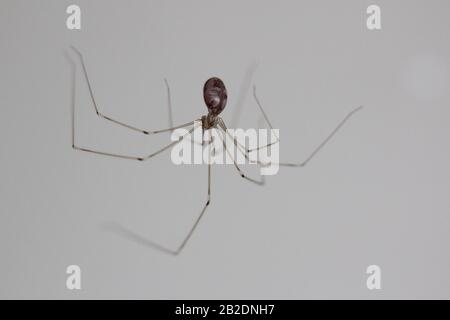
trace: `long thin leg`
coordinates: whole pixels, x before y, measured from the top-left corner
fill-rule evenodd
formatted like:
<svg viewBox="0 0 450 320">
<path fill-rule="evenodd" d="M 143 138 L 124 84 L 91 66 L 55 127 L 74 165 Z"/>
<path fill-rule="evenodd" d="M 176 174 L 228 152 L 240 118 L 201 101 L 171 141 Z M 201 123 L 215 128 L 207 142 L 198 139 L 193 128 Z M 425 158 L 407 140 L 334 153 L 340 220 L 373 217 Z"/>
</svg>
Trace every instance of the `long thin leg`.
<svg viewBox="0 0 450 320">
<path fill-rule="evenodd" d="M 182 141 L 182 139 L 194 131 L 197 126 L 192 127 L 188 132 L 181 136 L 180 136 L 178 140 L 174 141 L 160 149 L 148 155 L 142 157 L 132 156 L 120 154 L 106 152 L 87 148 L 75 146 L 74 137 L 72 137 L 73 145 L 72 143 L 72 148 L 76 150 L 92 153 L 107 156 L 125 159 L 144 161 L 149 159 L 159 154 L 173 146 L 178 143 Z M 73 124 L 72 123 L 74 129 L 74 122 Z"/>
<path fill-rule="evenodd" d="M 176 250 L 171 249 L 161 245 L 153 241 L 146 239 L 139 235 L 127 229 L 120 225 L 115 224 L 108 226 L 108 228 L 136 241 L 145 245 L 150 246 L 165 253 L 170 254 L 175 256 L 179 254 L 184 248 L 189 240 L 192 236 L 200 221 L 207 209 L 210 204 L 211 198 L 211 161 L 209 161 L 208 168 L 207 197 L 206 202 L 203 207 L 199 215 L 195 221 L 193 225 L 185 237 Z"/>
<path fill-rule="evenodd" d="M 210 205 L 211 195 L 211 152 L 209 152 L 208 174 L 208 179 L 207 196 L 207 200 L 195 222 L 184 239 L 176 250 L 172 252 L 174 255 L 178 255 L 183 249 L 191 237 L 199 223 L 201 219 L 206 211 L 207 207 Z M 211 148 L 211 144 L 209 144 L 209 148 Z"/>
<path fill-rule="evenodd" d="M 273 127 L 258 98 L 256 94 L 256 86 L 253 86 L 253 96 L 259 109 L 260 110 L 263 117 L 263 118 L 271 130 L 272 133 L 274 131 Z M 266 148 L 279 142 L 279 138 L 274 132 L 274 135 L 276 139 L 276 141 L 268 143 L 268 144 L 254 148 L 250 149 L 245 148 L 242 144 L 237 141 L 237 144 L 248 153 L 251 152 Z M 224 127 L 225 125 L 222 119 L 222 123 Z"/>
<path fill-rule="evenodd" d="M 355 113 L 363 108 L 363 106 L 359 106 L 348 113 L 341 121 L 322 142 L 318 145 L 304 161 L 296 163 L 292 162 L 293 163 L 287 162 L 271 162 L 265 163 L 258 161 L 253 161 L 249 159 L 248 155 L 251 150 L 246 150 L 244 146 L 237 141 L 236 137 L 232 137 L 229 133 L 223 120 L 219 121 L 219 126 L 221 126 L 224 131 L 235 141 L 235 145 L 237 146 L 239 145 L 245 151 L 246 155 L 246 159 L 252 163 L 257 163 L 263 166 L 268 166 L 272 164 L 276 164 L 281 166 L 298 167 L 303 167 L 324 147 L 339 130 L 349 119 Z"/>
<path fill-rule="evenodd" d="M 71 68 L 71 122 L 71 144 L 73 148 L 75 144 L 75 114 L 76 94 L 76 78 L 77 74 L 76 69 L 76 65 L 75 63 L 66 52 L 65 56 L 70 64 Z"/>
<path fill-rule="evenodd" d="M 243 178 L 249 181 L 258 185 L 265 185 L 265 176 L 263 175 L 259 176 L 261 177 L 261 180 L 257 180 L 249 177 L 245 175 L 241 169 L 236 162 L 235 158 L 234 157 L 226 146 L 226 144 L 224 139 L 219 133 L 219 138 L 221 139 L 223 146 L 224 149 L 232 160 L 234 165 L 237 170 L 238 174 Z"/>
<path fill-rule="evenodd" d="M 321 144 L 317 147 L 305 161 L 298 163 L 278 163 L 279 165 L 290 166 L 302 166 L 306 165 L 309 160 L 314 157 L 317 152 L 329 141 L 332 137 L 342 126 L 353 114 L 362 108 L 362 106 L 361 106 L 349 112 L 346 116 Z M 253 95 L 256 102 L 266 122 L 269 126 L 272 131 L 273 129 L 272 124 L 268 118 L 256 93 L 256 86 L 253 86 Z M 256 151 L 270 146 L 279 142 L 279 138 L 274 134 L 276 138 L 276 141 L 256 148 L 251 149 L 247 149 L 248 152 Z"/>
<path fill-rule="evenodd" d="M 72 69 L 72 87 L 71 120 L 71 136 L 72 148 L 76 150 L 107 156 L 125 159 L 135 160 L 142 161 L 147 160 L 166 150 L 180 141 L 189 134 L 193 132 L 198 125 L 193 127 L 189 132 L 184 135 L 180 137 L 178 141 L 175 141 L 151 154 L 143 157 L 133 156 L 113 153 L 96 150 L 77 146 L 75 140 L 75 115 L 76 93 L 76 67 L 74 62 L 68 57 L 69 62 L 71 63 Z M 197 120 L 191 122 L 186 124 L 186 126 L 193 125 Z M 164 131 L 169 131 L 172 129 L 167 129 Z"/>
<path fill-rule="evenodd" d="M 125 123 L 114 119 L 108 116 L 107 116 L 100 112 L 98 106 L 94 97 L 93 91 L 88 75 L 87 68 L 86 68 L 83 56 L 80 51 L 73 46 L 70 48 L 78 55 L 81 62 L 82 67 L 84 75 L 88 88 L 91 100 L 93 104 L 96 114 L 100 117 L 111 122 L 126 128 L 148 135 L 151 134 L 156 134 L 164 132 L 172 131 L 176 129 L 185 127 L 191 124 L 187 123 L 173 127 L 157 130 L 144 130 Z M 167 85 L 167 80 L 166 83 Z"/>
<path fill-rule="evenodd" d="M 208 164 L 208 191 L 207 200 L 200 214 L 191 228 L 189 232 L 183 241 L 175 252 L 175 255 L 179 254 L 185 246 L 188 241 L 191 237 L 196 228 L 200 221 L 206 211 L 207 207 L 210 205 L 211 191 L 211 164 Z"/>
<path fill-rule="evenodd" d="M 173 127 L 172 104 L 172 100 L 170 87 L 167 79 L 165 77 L 164 81 L 166 85 L 167 93 L 167 97 L 168 113 L 169 127 L 172 127 L 174 131 L 178 127 Z M 190 137 L 189 140 L 194 142 L 195 144 L 199 145 L 203 145 L 202 143 L 191 139 Z"/>
<path fill-rule="evenodd" d="M 172 104 L 171 93 L 169 84 L 166 78 L 164 78 L 164 81 L 166 85 L 167 92 L 167 96 L 168 102 L 167 100 L 168 109 L 168 113 L 169 127 L 173 127 L 174 126 L 173 123 Z"/>
<path fill-rule="evenodd" d="M 339 130 L 347 121 L 352 115 L 363 108 L 363 106 L 359 106 L 348 113 L 341 121 L 328 135 L 310 154 L 306 159 L 301 162 L 293 163 L 289 163 L 283 162 L 277 164 L 283 166 L 296 167 L 303 167 L 324 147 Z"/>
<path fill-rule="evenodd" d="M 253 86 L 253 95 L 258 107 L 260 110 L 266 122 L 271 130 L 272 133 L 274 131 L 273 127 L 258 98 L 256 94 L 256 86 Z M 274 133 L 276 140 L 276 141 L 268 143 L 268 144 L 251 149 L 248 149 L 248 152 L 256 151 L 261 149 L 266 148 L 279 142 L 279 137 Z"/>
<path fill-rule="evenodd" d="M 258 164 L 262 166 L 267 166 L 271 164 L 269 163 L 264 163 L 260 161 L 254 161 L 249 158 L 249 152 L 251 152 L 244 147 L 237 139 L 237 138 L 232 136 L 228 131 L 226 126 L 223 120 L 221 119 L 220 118 L 218 123 L 219 127 L 228 137 L 232 139 L 234 144 L 236 147 L 241 153 L 249 163 L 254 163 Z"/>
<path fill-rule="evenodd" d="M 149 240 L 117 223 L 109 223 L 103 227 L 120 234 L 132 240 L 145 245 L 161 251 L 165 253 L 170 254 L 176 256 L 182 251 L 193 234 L 211 201 L 211 152 L 209 152 L 208 176 L 207 185 L 207 197 L 206 202 L 203 207 L 193 225 L 176 250 L 171 249 L 153 241 Z M 211 141 L 209 141 L 207 146 L 211 146 Z"/>
</svg>

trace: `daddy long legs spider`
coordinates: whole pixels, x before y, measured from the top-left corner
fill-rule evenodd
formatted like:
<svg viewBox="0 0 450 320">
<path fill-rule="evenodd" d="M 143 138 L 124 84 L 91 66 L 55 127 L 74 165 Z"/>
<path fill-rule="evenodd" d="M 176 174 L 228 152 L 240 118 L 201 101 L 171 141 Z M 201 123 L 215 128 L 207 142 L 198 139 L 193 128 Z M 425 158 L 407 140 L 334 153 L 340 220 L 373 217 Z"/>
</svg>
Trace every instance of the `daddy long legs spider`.
<svg viewBox="0 0 450 320">
<path fill-rule="evenodd" d="M 197 128 L 201 126 L 204 133 L 207 130 L 218 130 L 230 138 L 231 138 L 237 150 L 249 161 L 261 166 L 266 166 L 271 163 L 264 163 L 257 160 L 250 160 L 250 154 L 263 148 L 267 148 L 280 141 L 277 135 L 275 141 L 252 149 L 246 148 L 235 137 L 231 136 L 223 119 L 219 116 L 226 106 L 228 96 L 226 88 L 222 80 L 216 77 L 212 77 L 206 81 L 203 87 L 203 97 L 208 111 L 206 115 L 192 121 L 178 125 L 156 130 L 142 129 L 117 120 L 108 116 L 101 111 L 98 106 L 95 99 L 92 86 L 88 74 L 83 55 L 75 47 L 71 46 L 72 50 L 76 53 L 80 60 L 83 73 L 94 109 L 96 115 L 105 120 L 139 133 L 146 135 L 150 135 L 174 131 L 175 129 L 192 127 L 187 133 L 163 147 L 149 154 L 137 156 L 114 153 L 78 146 L 75 140 L 75 107 L 73 104 L 71 113 L 72 123 L 72 148 L 75 150 L 110 157 L 138 161 L 146 161 L 163 152 L 180 142 L 184 139 Z M 154 242 L 153 246 L 167 253 L 178 255 L 183 249 L 194 232 L 211 202 L 211 160 L 208 164 L 207 193 L 207 198 L 200 212 L 194 223 L 178 247 L 174 250 L 166 248 Z M 359 106 L 348 113 L 329 134 L 309 155 L 306 159 L 300 162 L 281 162 L 276 164 L 281 166 L 296 167 L 303 167 L 320 151 L 337 132 L 353 114 L 360 110 L 363 106 Z M 260 112 L 269 128 L 273 131 L 273 127 L 256 94 L 256 87 L 253 85 L 253 96 Z M 259 180 L 248 177 L 233 159 L 233 162 L 238 174 L 243 178 L 255 184 L 262 185 L 265 183 L 264 176 Z M 166 80 L 169 108 L 169 118 L 172 119 L 170 103 L 171 105 L 170 88 Z M 221 137 L 224 149 L 231 157 L 231 154 L 227 148 L 224 139 Z"/>
</svg>

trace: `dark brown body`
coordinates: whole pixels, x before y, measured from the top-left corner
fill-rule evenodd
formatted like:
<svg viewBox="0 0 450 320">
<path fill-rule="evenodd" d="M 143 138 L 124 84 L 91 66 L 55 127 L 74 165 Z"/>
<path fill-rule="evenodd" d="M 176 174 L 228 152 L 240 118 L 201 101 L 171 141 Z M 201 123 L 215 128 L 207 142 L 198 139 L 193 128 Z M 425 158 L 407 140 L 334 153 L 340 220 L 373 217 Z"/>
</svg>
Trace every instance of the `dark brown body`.
<svg viewBox="0 0 450 320">
<path fill-rule="evenodd" d="M 202 117 L 202 125 L 204 130 L 217 126 L 218 116 L 224 109 L 226 105 L 227 101 L 227 91 L 224 84 L 222 80 L 216 77 L 212 77 L 205 82 L 203 90 L 203 94 L 205 103 L 208 109 L 208 115 Z"/>
</svg>

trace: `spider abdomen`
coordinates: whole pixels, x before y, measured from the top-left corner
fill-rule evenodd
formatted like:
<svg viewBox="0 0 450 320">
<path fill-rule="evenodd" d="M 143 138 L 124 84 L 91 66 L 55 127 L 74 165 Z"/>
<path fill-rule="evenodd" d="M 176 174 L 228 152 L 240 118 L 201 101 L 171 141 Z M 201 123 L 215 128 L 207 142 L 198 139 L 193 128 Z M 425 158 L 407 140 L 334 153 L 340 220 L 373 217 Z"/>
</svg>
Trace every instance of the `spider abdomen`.
<svg viewBox="0 0 450 320">
<path fill-rule="evenodd" d="M 226 105 L 227 101 L 227 91 L 224 84 L 222 80 L 216 77 L 212 77 L 206 81 L 204 85 L 203 92 L 204 100 L 210 114 L 214 116 L 218 115 L 222 112 Z"/>
</svg>

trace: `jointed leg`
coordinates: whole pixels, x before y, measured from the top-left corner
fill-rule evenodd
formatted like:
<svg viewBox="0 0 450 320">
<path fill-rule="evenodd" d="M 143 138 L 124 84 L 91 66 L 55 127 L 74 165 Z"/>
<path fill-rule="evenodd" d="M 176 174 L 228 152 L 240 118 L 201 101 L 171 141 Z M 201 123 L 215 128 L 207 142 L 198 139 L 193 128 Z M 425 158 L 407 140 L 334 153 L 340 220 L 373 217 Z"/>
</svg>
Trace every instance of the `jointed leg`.
<svg viewBox="0 0 450 320">
<path fill-rule="evenodd" d="M 172 131 L 176 129 L 185 127 L 190 125 L 192 123 L 187 123 L 173 127 L 173 126 L 169 128 L 157 130 L 149 131 L 151 130 L 144 130 L 130 125 L 114 119 L 108 116 L 107 116 L 100 112 L 94 97 L 93 91 L 88 75 L 87 68 L 86 68 L 83 56 L 80 51 L 73 46 L 70 46 L 79 57 L 81 62 L 84 76 L 87 84 L 91 100 L 94 106 L 95 111 L 98 116 L 104 119 L 121 126 L 130 129 L 147 135 L 152 134 L 156 134 L 164 132 Z M 167 88 L 168 88 L 167 80 L 166 82 Z M 171 112 L 170 115 L 171 118 Z M 170 95 L 169 98 L 170 100 Z"/>
<path fill-rule="evenodd" d="M 194 131 L 197 126 L 195 126 L 185 134 L 180 136 L 178 140 L 174 141 L 162 148 L 148 155 L 142 157 L 132 156 L 120 154 L 105 152 L 97 150 L 79 147 L 75 144 L 74 133 L 75 135 L 75 130 L 73 128 L 72 134 L 72 148 L 76 150 L 97 154 L 102 155 L 125 159 L 144 161 L 149 159 L 159 154 L 178 143 L 184 138 L 188 135 Z M 72 128 L 75 127 L 74 120 L 72 122 Z"/>
<path fill-rule="evenodd" d="M 253 86 L 253 95 L 258 107 L 260 110 L 266 122 L 271 130 L 272 133 L 273 131 L 273 127 L 266 114 L 256 94 L 256 86 Z M 279 142 L 279 138 L 274 132 L 275 138 L 276 136 L 276 141 L 268 143 L 268 144 L 251 149 L 248 149 L 248 152 L 256 151 L 270 146 L 275 144 Z"/>
<path fill-rule="evenodd" d="M 240 150 L 244 150 L 246 159 L 250 162 L 259 164 L 263 166 L 268 166 L 272 164 L 276 164 L 281 166 L 298 167 L 303 167 L 324 147 L 339 130 L 349 119 L 352 115 L 363 108 L 363 106 L 359 106 L 348 113 L 343 119 L 322 142 L 318 145 L 304 161 L 296 163 L 280 162 L 278 163 L 274 162 L 262 163 L 264 162 L 250 160 L 248 156 L 250 152 L 257 149 L 249 150 L 245 149 L 245 147 L 237 141 L 236 137 L 232 137 L 227 130 L 226 126 L 223 120 L 219 122 L 219 126 L 233 139 L 236 146 L 240 146 Z M 265 147 L 275 143 L 275 142 L 268 145 L 264 146 Z"/>
<path fill-rule="evenodd" d="M 208 192 L 207 199 L 206 203 L 201 211 L 194 224 L 191 228 L 188 233 L 183 240 L 176 250 L 169 248 L 151 240 L 147 239 L 136 233 L 120 225 L 115 223 L 109 224 L 106 226 L 109 230 L 114 231 L 131 239 L 137 242 L 161 251 L 162 252 L 176 256 L 181 252 L 189 240 L 200 221 L 210 203 L 211 185 L 211 165 L 209 165 L 208 170 Z"/>
<path fill-rule="evenodd" d="M 230 138 L 234 141 L 233 142 L 236 147 L 241 153 L 249 163 L 254 163 L 258 164 L 262 166 L 267 166 L 271 164 L 269 163 L 264 163 L 260 161 L 256 160 L 256 161 L 250 159 L 250 154 L 249 156 L 250 151 L 245 148 L 237 139 L 237 138 L 232 136 L 228 131 L 226 126 L 223 120 L 221 119 L 220 119 L 218 124 L 220 129 Z"/>
<path fill-rule="evenodd" d="M 172 107 L 172 103 L 171 92 L 169 84 L 167 80 L 168 79 L 164 79 L 166 85 L 167 93 L 167 99 L 169 119 L 169 127 L 172 127 L 174 131 L 176 128 L 177 127 L 173 127 Z M 202 142 L 199 142 L 189 138 L 189 140 L 194 142 L 195 144 L 199 145 L 203 145 Z"/>
<path fill-rule="evenodd" d="M 264 185 L 265 183 L 265 179 L 264 175 L 261 175 L 261 180 L 257 180 L 249 177 L 244 174 L 241 169 L 236 162 L 236 161 L 230 151 L 226 146 L 226 144 L 224 139 L 219 133 L 219 138 L 221 139 L 223 146 L 224 149 L 232 160 L 234 165 L 237 170 L 238 174 L 243 178 L 249 181 L 259 185 Z M 240 149 L 239 151 L 242 153 L 242 152 Z"/>
<path fill-rule="evenodd" d="M 271 130 L 272 133 L 273 131 L 273 127 L 258 98 L 256 94 L 256 86 L 253 86 L 253 95 L 258 107 L 260 110 L 263 117 L 265 121 L 268 125 Z M 276 140 L 265 145 L 250 149 L 247 148 L 237 141 L 234 143 L 237 143 L 247 154 L 251 152 L 266 148 L 279 142 L 279 137 L 274 133 Z M 225 124 L 222 119 L 221 122 L 221 126 L 225 128 L 226 128 Z"/>
<path fill-rule="evenodd" d="M 195 222 L 186 236 L 180 245 L 177 250 L 173 251 L 172 254 L 177 255 L 181 252 L 192 235 L 200 221 L 206 211 L 207 207 L 210 205 L 211 195 L 211 154 L 209 151 L 209 161 L 210 159 L 208 166 L 208 179 L 207 196 L 207 200 Z M 211 147 L 211 144 L 209 144 L 209 147 Z"/>
<path fill-rule="evenodd" d="M 349 112 L 346 116 L 337 126 L 325 139 L 325 140 L 316 147 L 313 151 L 303 162 L 295 163 L 278 163 L 278 165 L 284 166 L 297 167 L 301 167 L 306 165 L 320 150 L 337 132 L 351 116 L 362 108 L 360 105 L 359 107 Z M 271 130 L 274 130 L 256 94 L 256 85 L 253 88 L 253 95 L 256 102 L 264 118 L 269 126 Z M 253 149 L 249 149 L 246 151 L 250 152 L 262 149 L 270 146 L 274 144 L 279 142 L 279 139 L 276 135 L 276 141 Z"/>
<path fill-rule="evenodd" d="M 363 108 L 363 106 L 359 106 L 348 113 L 344 118 L 318 146 L 316 147 L 306 159 L 301 162 L 293 163 L 288 163 L 282 162 L 277 164 L 283 166 L 296 167 L 303 167 L 325 146 L 338 131 L 347 121 L 352 115 Z M 276 164 L 278 163 L 273 163 Z"/>
</svg>

